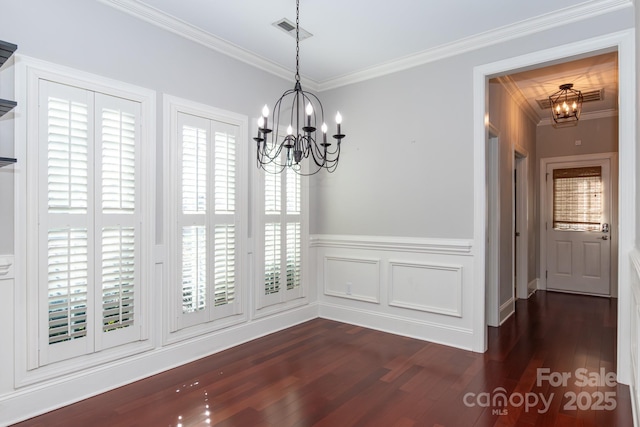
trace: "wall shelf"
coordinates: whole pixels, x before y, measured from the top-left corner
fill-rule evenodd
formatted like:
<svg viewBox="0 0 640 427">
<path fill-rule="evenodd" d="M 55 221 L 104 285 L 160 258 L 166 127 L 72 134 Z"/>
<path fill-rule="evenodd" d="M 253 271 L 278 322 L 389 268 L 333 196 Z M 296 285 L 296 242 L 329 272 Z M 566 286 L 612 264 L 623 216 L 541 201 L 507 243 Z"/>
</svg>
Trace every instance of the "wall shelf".
<svg viewBox="0 0 640 427">
<path fill-rule="evenodd" d="M 17 49 L 17 45 L 0 40 L 0 68 L 10 58 Z M 17 104 L 15 101 L 0 99 L 0 117 L 4 116 L 7 113 L 13 109 Z M 14 164 L 17 160 L 14 158 L 0 157 L 0 167 L 8 166 Z"/>
<path fill-rule="evenodd" d="M 0 117 L 1 117 L 13 109 L 17 104 L 15 101 L 6 100 L 4 99 L 0 99 Z"/>
<path fill-rule="evenodd" d="M 3 41 L 0 40 L 0 67 L 9 59 L 16 50 L 17 49 L 17 45 Z"/>
<path fill-rule="evenodd" d="M 17 159 L 13 158 L 0 157 L 0 167 L 8 166 L 13 164 L 17 162 Z"/>
</svg>

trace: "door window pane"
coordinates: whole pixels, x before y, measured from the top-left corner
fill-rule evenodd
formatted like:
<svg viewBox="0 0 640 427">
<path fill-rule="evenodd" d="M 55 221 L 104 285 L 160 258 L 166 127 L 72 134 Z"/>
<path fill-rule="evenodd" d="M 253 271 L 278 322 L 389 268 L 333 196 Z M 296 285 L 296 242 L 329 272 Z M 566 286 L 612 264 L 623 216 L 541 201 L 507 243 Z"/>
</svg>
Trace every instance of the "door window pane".
<svg viewBox="0 0 640 427">
<path fill-rule="evenodd" d="M 575 168 L 553 170 L 553 228 L 557 230 L 586 231 L 599 231 L 602 220 L 602 172 L 600 166 Z"/>
</svg>

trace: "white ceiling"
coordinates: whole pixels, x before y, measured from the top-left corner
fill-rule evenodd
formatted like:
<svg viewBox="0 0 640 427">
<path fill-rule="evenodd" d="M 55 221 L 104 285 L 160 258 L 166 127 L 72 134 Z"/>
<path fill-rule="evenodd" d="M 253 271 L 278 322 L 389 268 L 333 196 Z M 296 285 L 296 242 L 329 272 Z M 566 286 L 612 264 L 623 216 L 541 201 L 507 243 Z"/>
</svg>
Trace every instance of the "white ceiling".
<svg viewBox="0 0 640 427">
<path fill-rule="evenodd" d="M 300 0 L 300 26 L 313 36 L 300 42 L 300 71 L 304 84 L 313 89 L 321 90 L 416 65 L 434 58 L 448 56 L 476 47 L 493 43 L 597 14 L 607 9 L 628 6 L 624 0 L 397 0 Z M 99 0 L 105 3 L 184 36 L 284 77 L 292 78 L 295 70 L 295 39 L 271 24 L 283 18 L 295 22 L 295 0 Z M 601 78 L 598 74 L 606 66 L 602 64 L 581 63 L 576 69 L 554 69 L 515 77 L 514 81 L 527 97 L 547 95 L 563 83 L 573 82 L 578 90 L 581 84 L 612 80 L 610 68 Z"/>
</svg>

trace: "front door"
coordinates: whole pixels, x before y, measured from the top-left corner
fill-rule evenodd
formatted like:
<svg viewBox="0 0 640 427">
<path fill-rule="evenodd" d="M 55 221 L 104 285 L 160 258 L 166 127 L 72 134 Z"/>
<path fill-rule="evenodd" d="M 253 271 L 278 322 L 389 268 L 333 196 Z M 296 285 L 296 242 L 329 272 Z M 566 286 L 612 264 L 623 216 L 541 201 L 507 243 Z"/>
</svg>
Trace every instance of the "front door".
<svg viewBox="0 0 640 427">
<path fill-rule="evenodd" d="M 611 255 L 610 224 L 611 196 L 610 159 L 592 161 L 563 163 L 548 163 L 546 173 L 547 217 L 546 221 L 547 235 L 547 289 L 560 291 L 602 295 L 610 295 L 610 259 Z"/>
</svg>

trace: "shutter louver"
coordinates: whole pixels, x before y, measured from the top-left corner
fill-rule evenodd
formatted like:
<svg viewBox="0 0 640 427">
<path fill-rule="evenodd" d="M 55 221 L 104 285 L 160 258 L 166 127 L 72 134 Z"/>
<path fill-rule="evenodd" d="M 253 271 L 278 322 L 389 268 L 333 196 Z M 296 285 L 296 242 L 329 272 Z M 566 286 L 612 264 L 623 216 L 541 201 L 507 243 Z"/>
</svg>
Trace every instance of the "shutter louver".
<svg viewBox="0 0 640 427">
<path fill-rule="evenodd" d="M 234 301 L 235 291 L 235 227 L 232 225 L 215 225 L 215 239 L 214 282 L 214 305 L 217 306 L 228 304 Z"/>
<path fill-rule="evenodd" d="M 206 212 L 207 198 L 207 134 L 206 130 L 190 126 L 182 126 L 182 205 L 183 213 L 202 213 Z"/>
<path fill-rule="evenodd" d="M 48 154 L 48 212 L 53 213 L 86 213 L 88 201 L 88 109 L 86 104 L 53 97 L 49 97 L 47 108 L 48 134 L 47 138 L 48 144 L 47 150 Z"/>
<path fill-rule="evenodd" d="M 206 262 L 207 264 L 206 249 L 206 228 L 202 226 L 188 226 L 183 228 L 182 239 L 182 307 L 183 313 L 189 313 L 198 311 L 206 308 L 207 283 Z"/>
<path fill-rule="evenodd" d="M 102 199 L 104 213 L 133 213 L 135 209 L 135 165 L 136 161 L 135 144 L 136 133 L 135 128 L 136 124 L 134 115 L 117 110 L 104 108 L 102 112 Z"/>
<path fill-rule="evenodd" d="M 65 228 L 49 230 L 48 235 L 48 326 L 49 345 L 87 336 L 87 299 L 88 269 L 88 241 L 86 229 Z"/>
<path fill-rule="evenodd" d="M 279 292 L 280 288 L 281 272 L 281 227 L 280 223 L 267 223 L 265 226 L 265 243 L 264 247 L 265 255 L 265 294 L 270 294 Z"/>
<path fill-rule="evenodd" d="M 286 177 L 287 180 L 286 185 L 286 196 L 287 214 L 300 214 L 301 210 L 301 183 L 300 176 L 296 173 L 290 168 L 287 168 Z"/>
<path fill-rule="evenodd" d="M 102 299 L 103 321 L 103 331 L 107 332 L 132 325 L 134 320 L 135 280 L 135 230 L 130 227 L 109 227 L 103 229 L 102 236 Z"/>
<path fill-rule="evenodd" d="M 215 185 L 215 214 L 231 214 L 235 212 L 235 198 L 236 184 L 235 180 L 236 172 L 236 157 L 235 136 L 225 132 L 215 132 L 215 163 L 214 167 Z"/>
<path fill-rule="evenodd" d="M 294 289 L 300 286 L 301 270 L 301 223 L 287 223 L 286 249 L 287 257 L 286 271 L 287 279 L 287 289 L 290 290 Z"/>
<path fill-rule="evenodd" d="M 267 173 L 265 173 L 265 214 L 279 214 L 281 211 L 281 174 L 275 173 L 276 167 L 274 163 L 267 164 Z"/>
</svg>

